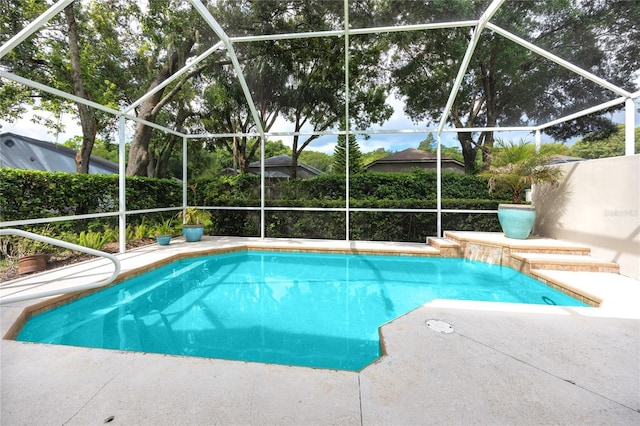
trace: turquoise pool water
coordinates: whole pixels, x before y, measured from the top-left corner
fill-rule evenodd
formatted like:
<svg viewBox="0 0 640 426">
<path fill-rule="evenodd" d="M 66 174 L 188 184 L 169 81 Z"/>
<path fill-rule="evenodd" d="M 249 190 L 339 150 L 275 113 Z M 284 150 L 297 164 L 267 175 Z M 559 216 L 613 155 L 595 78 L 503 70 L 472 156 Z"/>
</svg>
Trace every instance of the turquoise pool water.
<svg viewBox="0 0 640 426">
<path fill-rule="evenodd" d="M 468 260 L 396 256 L 317 254 L 248 251 L 180 260 L 67 304 L 29 318 L 16 340 L 69 345 L 250 361 L 349 370 L 359 370 L 380 356 L 378 327 L 436 298 L 576 306 L 586 305 L 511 269 Z"/>
</svg>

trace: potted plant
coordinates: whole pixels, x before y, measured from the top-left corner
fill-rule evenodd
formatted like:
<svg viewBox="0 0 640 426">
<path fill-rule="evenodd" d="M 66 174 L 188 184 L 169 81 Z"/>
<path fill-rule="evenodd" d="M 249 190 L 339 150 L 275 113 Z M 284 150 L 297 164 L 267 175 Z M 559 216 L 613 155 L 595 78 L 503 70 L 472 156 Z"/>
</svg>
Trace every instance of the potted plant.
<svg viewBox="0 0 640 426">
<path fill-rule="evenodd" d="M 553 146 L 543 146 L 538 152 L 531 143 L 522 141 L 518 143 L 498 141 L 496 148 L 492 153 L 491 165 L 480 176 L 487 178 L 490 191 L 503 191 L 511 196 L 511 204 L 500 204 L 498 208 L 498 218 L 504 233 L 507 238 L 524 239 L 528 238 L 535 222 L 536 212 L 532 205 L 523 203 L 523 197 L 525 190 L 531 188 L 532 184 L 548 183 L 555 184 L 560 180 L 561 172 L 558 168 L 547 166 L 551 156 L 557 153 L 557 148 Z"/>
<path fill-rule="evenodd" d="M 168 219 L 160 223 L 155 226 L 154 231 L 156 239 L 158 245 L 169 245 L 174 231 L 173 225 L 171 219 Z"/>
<path fill-rule="evenodd" d="M 50 245 L 30 238 L 19 237 L 16 241 L 16 249 L 18 261 L 18 273 L 21 275 L 44 271 L 51 254 L 57 251 L 56 247 Z"/>
<path fill-rule="evenodd" d="M 193 207 L 186 207 L 183 212 L 178 213 L 183 220 L 183 224 L 182 229 L 186 242 L 194 242 L 199 241 L 203 237 L 205 220 L 209 217 L 209 213 L 203 210 Z"/>
</svg>

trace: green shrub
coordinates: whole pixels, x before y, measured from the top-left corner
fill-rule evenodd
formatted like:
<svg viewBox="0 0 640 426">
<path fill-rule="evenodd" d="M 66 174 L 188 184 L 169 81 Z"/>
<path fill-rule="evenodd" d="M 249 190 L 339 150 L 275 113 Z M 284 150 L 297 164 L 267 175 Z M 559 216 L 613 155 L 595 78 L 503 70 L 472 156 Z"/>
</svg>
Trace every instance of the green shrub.
<svg viewBox="0 0 640 426">
<path fill-rule="evenodd" d="M 410 174 L 369 172 L 350 176 L 350 198 L 361 200 L 373 199 L 378 200 L 435 199 L 437 194 L 436 172 L 417 170 Z M 318 176 L 311 179 L 286 181 L 281 184 L 281 199 L 326 199 L 335 200 L 344 199 L 346 190 L 344 175 L 328 174 Z M 442 172 L 442 197 L 454 199 L 505 199 L 503 194 L 489 194 L 487 180 L 471 175 L 467 175 L 450 172 Z"/>
<path fill-rule="evenodd" d="M 116 236 L 113 230 L 108 230 L 104 232 L 88 231 L 82 231 L 78 234 L 67 234 L 66 237 L 68 242 L 92 249 L 96 250 L 100 250 L 108 243 L 116 240 Z"/>
<path fill-rule="evenodd" d="M 0 211 L 0 221 L 4 221 L 95 213 L 113 212 L 118 210 L 118 177 L 113 175 L 63 173 L 0 168 L 0 202 L 3 207 Z M 127 210 L 140 210 L 161 207 L 179 207 L 182 203 L 182 188 L 180 183 L 172 180 L 135 177 L 126 177 Z M 118 219 L 112 219 L 109 224 L 113 227 Z"/>
<path fill-rule="evenodd" d="M 84 213 L 114 212 L 118 207 L 118 178 L 114 176 L 38 172 L 0 168 L 0 201 L 7 206 L 0 211 L 0 221 Z M 342 208 L 346 207 L 344 175 L 324 174 L 311 179 L 266 182 L 267 196 L 266 205 L 286 208 L 265 212 L 265 232 L 268 237 L 289 237 L 345 239 L 345 212 L 292 211 L 291 207 L 316 208 Z M 409 174 L 389 173 L 361 173 L 350 177 L 350 208 L 415 209 L 436 209 L 436 173 L 429 171 L 417 171 Z M 436 234 L 436 213 L 406 212 L 354 212 L 349 217 L 350 239 L 420 241 Z M 188 205 L 242 207 L 260 207 L 260 177 L 256 175 L 235 175 L 195 181 L 188 192 Z M 474 176 L 442 172 L 443 209 L 496 209 L 504 194 L 488 194 L 487 181 Z M 135 177 L 126 177 L 127 209 L 141 210 L 162 207 L 179 207 L 182 202 L 182 185 L 177 181 Z M 260 236 L 260 212 L 245 210 L 211 210 L 211 224 L 207 223 L 207 233 L 217 235 Z M 98 239 L 91 244 L 96 246 L 109 228 L 115 238 L 118 219 L 114 217 L 50 223 L 54 235 L 73 235 L 85 232 L 85 239 Z M 442 229 L 449 230 L 499 231 L 496 214 L 443 213 Z M 161 213 L 127 215 L 126 241 L 155 237 L 156 226 L 166 220 Z"/>
</svg>

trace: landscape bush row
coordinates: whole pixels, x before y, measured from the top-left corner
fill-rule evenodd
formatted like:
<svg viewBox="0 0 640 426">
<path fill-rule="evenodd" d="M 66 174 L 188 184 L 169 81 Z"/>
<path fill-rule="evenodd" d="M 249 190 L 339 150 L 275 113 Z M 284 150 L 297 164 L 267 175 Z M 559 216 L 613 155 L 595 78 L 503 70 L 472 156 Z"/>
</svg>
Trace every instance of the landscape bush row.
<svg viewBox="0 0 640 426">
<path fill-rule="evenodd" d="M 118 207 L 118 176 L 56 173 L 0 168 L 0 221 L 96 213 L 115 212 Z M 345 239 L 346 235 L 344 211 L 315 212 L 301 211 L 295 208 L 342 208 L 346 207 L 344 175 L 322 175 L 312 179 L 266 182 L 266 206 L 273 209 L 265 213 L 266 233 L 268 237 L 323 238 Z M 419 171 L 411 174 L 361 173 L 350 177 L 350 209 L 436 209 L 436 176 L 434 172 Z M 436 234 L 436 212 L 398 212 L 352 211 L 349 217 L 350 239 L 373 240 L 421 241 Z M 255 175 L 236 175 L 195 181 L 189 186 L 188 203 L 196 206 L 260 207 L 260 178 Z M 443 173 L 442 186 L 442 209 L 495 210 L 502 196 L 488 193 L 486 181 L 470 175 Z M 126 177 L 127 210 L 141 210 L 162 207 L 180 207 L 182 200 L 182 184 L 175 180 L 132 177 Z M 212 210 L 211 221 L 207 224 L 206 233 L 216 235 L 260 236 L 260 212 L 248 210 Z M 117 216 L 74 221 L 52 222 L 46 225 L 46 232 L 55 236 L 80 235 L 81 231 L 117 235 Z M 500 226 L 494 214 L 444 213 L 442 219 L 443 229 L 497 231 Z M 127 223 L 133 226 L 145 226 L 152 230 L 159 223 L 175 217 L 175 212 L 127 215 Z M 43 225 L 24 229 L 42 231 Z"/>
<path fill-rule="evenodd" d="M 95 228 L 78 232 L 64 230 L 65 226 L 47 224 L 43 225 L 35 225 L 25 228 L 30 231 L 41 235 L 80 245 L 91 249 L 102 250 L 109 244 L 117 242 L 119 234 L 118 228 L 105 227 L 101 230 Z M 62 255 L 70 250 L 27 238 L 11 235 L 0 238 L 0 258 L 16 260 L 21 257 L 36 254 Z M 143 218 L 140 223 L 136 225 L 128 224 L 125 230 L 126 241 L 137 241 L 154 238 L 161 225 L 151 226 Z M 172 235 L 177 234 L 178 228 L 173 229 Z"/>
</svg>

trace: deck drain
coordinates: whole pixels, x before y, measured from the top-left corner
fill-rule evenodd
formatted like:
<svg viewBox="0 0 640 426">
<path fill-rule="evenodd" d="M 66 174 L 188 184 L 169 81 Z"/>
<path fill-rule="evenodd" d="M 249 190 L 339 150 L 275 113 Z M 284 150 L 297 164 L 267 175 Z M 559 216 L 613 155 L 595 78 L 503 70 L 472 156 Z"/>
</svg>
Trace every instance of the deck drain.
<svg viewBox="0 0 640 426">
<path fill-rule="evenodd" d="M 444 321 L 435 319 L 430 319 L 432 320 L 427 320 L 426 323 L 427 327 L 436 332 L 448 334 L 453 332 L 453 328 L 452 325 Z"/>
</svg>

